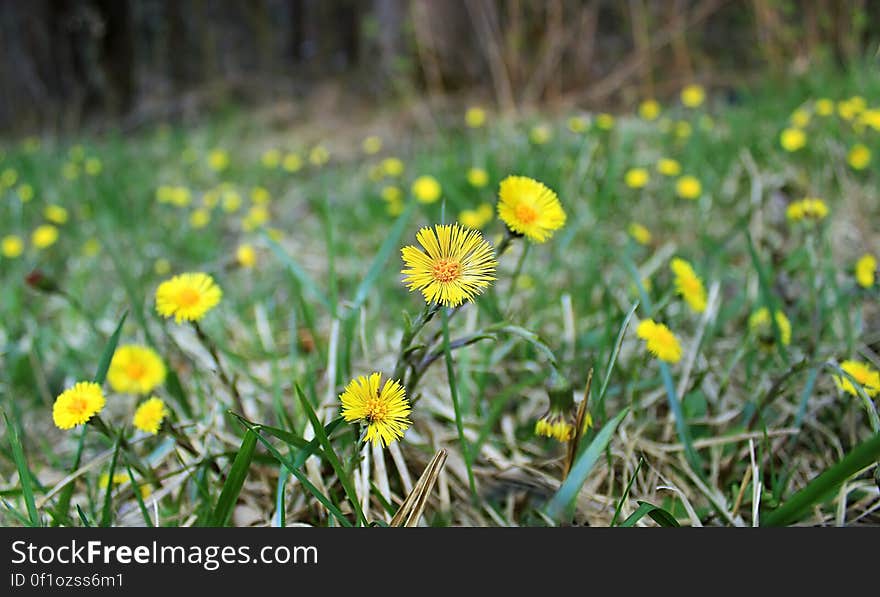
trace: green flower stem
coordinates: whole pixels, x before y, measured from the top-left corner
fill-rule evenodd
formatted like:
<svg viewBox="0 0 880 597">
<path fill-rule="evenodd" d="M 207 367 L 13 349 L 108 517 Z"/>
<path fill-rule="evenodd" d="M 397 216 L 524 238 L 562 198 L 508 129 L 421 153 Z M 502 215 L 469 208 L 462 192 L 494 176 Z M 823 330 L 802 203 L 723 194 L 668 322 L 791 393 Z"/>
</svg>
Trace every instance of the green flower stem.
<svg viewBox="0 0 880 597">
<path fill-rule="evenodd" d="M 197 322 L 193 321 L 192 324 L 200 341 L 210 353 L 217 367 L 218 374 L 221 380 L 231 392 L 234 400 L 236 409 L 245 416 L 246 414 L 242 399 L 236 384 L 235 380 L 228 375 L 220 360 L 218 352 L 214 344 L 201 328 Z"/>
</svg>

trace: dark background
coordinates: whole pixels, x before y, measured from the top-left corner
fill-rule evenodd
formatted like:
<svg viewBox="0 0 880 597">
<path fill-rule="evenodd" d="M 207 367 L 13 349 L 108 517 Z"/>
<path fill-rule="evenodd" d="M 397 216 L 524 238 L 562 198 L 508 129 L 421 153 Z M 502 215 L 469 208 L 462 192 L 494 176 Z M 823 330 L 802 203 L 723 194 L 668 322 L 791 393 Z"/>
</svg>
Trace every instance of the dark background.
<svg viewBox="0 0 880 597">
<path fill-rule="evenodd" d="M 227 103 L 248 105 L 307 97 L 322 85 L 336 85 L 363 104 L 417 96 L 450 97 L 463 93 L 503 108 L 569 100 L 590 109 L 637 97 L 665 96 L 693 79 L 717 87 L 731 86 L 759 71 L 805 69 L 816 55 L 844 64 L 872 52 L 880 31 L 880 2 L 861 0 L 437 0 L 0 0 L 0 132 L 73 131 L 89 125 L 113 123 L 132 128 L 151 121 L 190 117 Z"/>
</svg>

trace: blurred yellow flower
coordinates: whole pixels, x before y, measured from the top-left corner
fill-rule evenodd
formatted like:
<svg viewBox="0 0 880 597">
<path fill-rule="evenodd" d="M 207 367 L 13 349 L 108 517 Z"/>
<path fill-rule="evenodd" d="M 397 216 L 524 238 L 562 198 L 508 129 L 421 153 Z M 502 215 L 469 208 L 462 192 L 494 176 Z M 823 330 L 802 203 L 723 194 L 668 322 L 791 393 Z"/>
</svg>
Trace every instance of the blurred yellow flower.
<svg viewBox="0 0 880 597">
<path fill-rule="evenodd" d="M 807 127 L 809 125 L 811 118 L 810 112 L 804 108 L 799 108 L 792 113 L 789 119 L 790 122 L 793 127 L 802 129 Z"/>
<path fill-rule="evenodd" d="M 806 145 L 807 138 L 805 133 L 803 130 L 796 128 L 785 128 L 780 135 L 780 144 L 787 152 L 794 152 L 802 148 Z"/>
<path fill-rule="evenodd" d="M 766 307 L 762 307 L 750 315 L 748 322 L 749 329 L 756 337 L 760 345 L 764 348 L 771 348 L 775 342 L 775 337 L 769 311 Z M 780 338 L 782 344 L 786 346 L 790 344 L 792 331 L 790 322 L 786 315 L 781 311 L 777 310 L 775 313 L 775 318 Z"/>
<path fill-rule="evenodd" d="M 301 156 L 296 153 L 286 153 L 282 162 L 282 168 L 287 172 L 294 173 L 302 169 L 303 163 Z"/>
<path fill-rule="evenodd" d="M 550 141 L 552 137 L 551 129 L 546 125 L 536 125 L 530 130 L 529 139 L 534 145 L 543 145 Z"/>
<path fill-rule="evenodd" d="M 398 198 L 386 202 L 386 212 L 393 217 L 400 215 L 404 210 L 404 205 L 402 200 Z"/>
<path fill-rule="evenodd" d="M 678 161 L 668 158 L 662 158 L 656 163 L 656 168 L 659 173 L 665 176 L 671 177 L 680 175 L 681 167 Z"/>
<path fill-rule="evenodd" d="M 15 185 L 15 184 L 18 179 L 18 174 L 16 170 L 11 168 L 3 169 L 3 171 L 0 175 L 0 187 L 5 188 L 10 188 Z"/>
<path fill-rule="evenodd" d="M 859 116 L 859 123 L 865 125 L 869 126 L 876 131 L 880 131 L 880 109 L 869 109 L 871 110 L 866 110 Z"/>
<path fill-rule="evenodd" d="M 119 346 L 113 355 L 107 374 L 107 379 L 114 392 L 146 395 L 165 381 L 166 373 L 166 368 L 160 356 L 151 347 L 130 344 Z"/>
<path fill-rule="evenodd" d="M 369 155 L 373 155 L 381 151 L 382 147 L 382 139 L 378 136 L 372 135 L 365 138 L 362 142 L 362 149 L 365 154 Z"/>
<path fill-rule="evenodd" d="M 222 292 L 209 274 L 200 273 L 186 273 L 178 275 L 161 283 L 156 290 L 156 309 L 159 314 L 166 318 L 174 317 L 178 325 L 182 321 L 198 321 L 219 303 L 222 297 Z"/>
<path fill-rule="evenodd" d="M 408 418 L 411 413 L 411 407 L 406 398 L 404 388 L 397 380 L 387 379 L 381 387 L 381 373 L 375 372 L 368 377 L 360 376 L 351 380 L 339 397 L 342 406 L 341 415 L 346 422 L 360 421 L 368 425 L 365 439 L 377 446 L 386 446 L 402 437 L 412 423 Z"/>
<path fill-rule="evenodd" d="M 228 153 L 222 149 L 213 149 L 208 156 L 208 164 L 211 169 L 218 172 L 223 171 L 228 168 L 230 161 Z"/>
<path fill-rule="evenodd" d="M 589 121 L 582 116 L 573 116 L 568 119 L 567 124 L 568 129 L 573 133 L 578 134 L 585 132 L 589 127 Z"/>
<path fill-rule="evenodd" d="M 202 229 L 210 223 L 211 215 L 207 209 L 203 208 L 198 208 L 191 213 L 189 219 L 190 226 L 195 229 Z"/>
<path fill-rule="evenodd" d="M 495 272 L 497 265 L 493 248 L 478 231 L 454 225 L 437 225 L 420 229 L 416 237 L 423 249 L 413 246 L 402 247 L 401 254 L 406 267 L 400 272 L 405 275 L 403 281 L 410 291 L 420 290 L 427 304 L 436 302 L 448 307 L 455 307 L 478 296 L 496 279 Z"/>
<path fill-rule="evenodd" d="M 648 171 L 644 168 L 632 168 L 627 170 L 624 176 L 624 181 L 627 186 L 634 189 L 641 189 L 647 185 L 650 177 Z"/>
<path fill-rule="evenodd" d="M 817 115 L 822 116 L 831 116 L 834 112 L 834 103 L 831 99 L 825 98 L 821 98 L 816 100 L 815 105 L 815 111 Z"/>
<path fill-rule="evenodd" d="M 64 179 L 71 181 L 75 180 L 79 177 L 80 173 L 80 167 L 76 163 L 68 162 L 62 165 L 62 175 Z"/>
<path fill-rule="evenodd" d="M 479 214 L 476 210 L 467 209 L 459 212 L 458 220 L 464 227 L 475 229 L 480 229 L 484 224 Z"/>
<path fill-rule="evenodd" d="M 164 403 L 160 398 L 153 396 L 138 406 L 133 417 L 133 424 L 135 428 L 142 431 L 153 435 L 157 434 L 164 418 L 169 414 Z"/>
<path fill-rule="evenodd" d="M 543 416 L 537 420 L 534 431 L 535 435 L 549 437 L 563 443 L 568 442 L 574 435 L 575 431 L 575 427 L 568 415 L 555 409 L 551 409 Z"/>
<path fill-rule="evenodd" d="M 651 242 L 652 236 L 649 230 L 644 225 L 634 222 L 629 225 L 628 230 L 629 235 L 638 243 L 642 245 L 647 245 Z"/>
<path fill-rule="evenodd" d="M 96 176 L 101 173 L 103 169 L 103 165 L 100 159 L 92 157 L 86 160 L 84 164 L 84 169 L 87 175 L 92 176 Z"/>
<path fill-rule="evenodd" d="M 53 406 L 53 421 L 59 429 L 70 429 L 76 426 L 84 424 L 103 409 L 106 401 L 100 386 L 96 383 L 90 382 L 79 382 L 65 390 L 57 397 Z"/>
<path fill-rule="evenodd" d="M 698 199 L 702 193 L 702 187 L 700 181 L 695 177 L 690 175 L 686 175 L 679 178 L 676 182 L 676 192 L 679 197 L 684 199 L 693 200 Z"/>
<path fill-rule="evenodd" d="M 64 207 L 53 204 L 45 206 L 43 213 L 44 217 L 52 223 L 60 225 L 65 224 L 68 220 L 68 212 Z"/>
<path fill-rule="evenodd" d="M 651 319 L 647 319 L 640 322 L 636 331 L 638 337 L 646 341 L 646 348 L 653 355 L 661 360 L 670 363 L 677 363 L 680 359 L 682 354 L 682 350 L 678 340 L 665 324 L 656 322 Z"/>
<path fill-rule="evenodd" d="M 253 268 L 256 263 L 256 252 L 254 247 L 248 243 L 244 243 L 239 245 L 236 251 L 236 260 L 241 267 L 248 268 Z"/>
<path fill-rule="evenodd" d="M 862 144 L 855 144 L 849 151 L 847 157 L 848 164 L 855 170 L 863 170 L 868 166 L 871 160 L 871 152 L 869 148 Z"/>
<path fill-rule="evenodd" d="M 605 113 L 601 113 L 596 116 L 595 122 L 598 129 L 607 131 L 613 129 L 615 122 L 615 118 L 611 114 Z"/>
<path fill-rule="evenodd" d="M 258 228 L 268 222 L 270 218 L 270 214 L 264 205 L 253 205 L 248 211 L 242 222 L 242 226 L 245 231 L 251 231 Z"/>
<path fill-rule="evenodd" d="M 483 168 L 470 168 L 467 173 L 467 180 L 470 185 L 476 188 L 480 188 L 485 187 L 488 183 L 488 173 Z"/>
<path fill-rule="evenodd" d="M 250 199 L 253 204 L 258 205 L 265 205 L 271 200 L 271 196 L 268 190 L 264 187 L 260 186 L 256 186 L 251 189 L 250 195 Z"/>
<path fill-rule="evenodd" d="M 277 168 L 280 164 L 281 160 L 281 153 L 278 149 L 269 149 L 263 152 L 261 156 L 261 163 L 264 168 L 271 169 Z"/>
<path fill-rule="evenodd" d="M 828 214 L 828 207 L 822 199 L 809 197 L 798 201 L 792 202 L 787 208 L 786 215 L 788 219 L 792 221 L 813 220 L 818 221 L 824 219 Z"/>
<path fill-rule="evenodd" d="M 509 176 L 500 182 L 497 208 L 498 216 L 514 233 L 523 235 L 533 242 L 542 243 L 551 238 L 554 232 L 563 227 L 566 221 L 566 215 L 555 192 L 539 181 L 523 176 Z"/>
<path fill-rule="evenodd" d="M 234 190 L 225 190 L 222 195 L 221 206 L 224 212 L 229 213 L 234 213 L 240 209 L 242 204 L 242 199 L 240 194 Z"/>
<path fill-rule="evenodd" d="M 682 120 L 675 123 L 674 133 L 676 137 L 681 138 L 687 138 L 691 136 L 692 132 L 692 126 L 689 121 Z"/>
<path fill-rule="evenodd" d="M 24 245 L 23 240 L 18 235 L 6 235 L 0 242 L 0 250 L 3 256 L 11 259 L 19 257 L 23 253 Z"/>
<path fill-rule="evenodd" d="M 402 200 L 403 194 L 400 188 L 396 186 L 392 185 L 386 185 L 380 190 L 380 195 L 383 200 L 391 202 L 396 201 Z"/>
<path fill-rule="evenodd" d="M 418 201 L 422 203 L 434 203 L 441 197 L 442 191 L 442 187 L 435 177 L 424 175 L 419 177 L 412 183 L 411 191 Z"/>
<path fill-rule="evenodd" d="M 76 144 L 71 146 L 68 152 L 70 159 L 76 161 L 82 161 L 85 156 L 85 151 L 84 147 L 80 144 Z"/>
<path fill-rule="evenodd" d="M 384 174 L 390 177 L 397 177 L 401 176 L 404 170 L 404 163 L 399 158 L 393 157 L 388 157 L 383 160 L 381 164 Z"/>
<path fill-rule="evenodd" d="M 851 376 L 866 394 L 870 397 L 876 397 L 880 392 L 880 372 L 874 369 L 868 364 L 853 360 L 845 360 L 840 365 L 840 369 Z M 845 392 L 858 397 L 858 391 L 851 381 L 845 377 L 840 375 L 834 375 L 833 378 L 838 388 Z"/>
<path fill-rule="evenodd" d="M 465 113 L 465 123 L 470 128 L 478 128 L 484 126 L 486 119 L 486 111 L 480 107 L 472 106 L 467 109 Z"/>
<path fill-rule="evenodd" d="M 322 166 L 328 162 L 330 158 L 330 152 L 322 145 L 317 145 L 309 152 L 309 160 L 312 165 L 318 167 Z"/>
<path fill-rule="evenodd" d="M 20 185 L 17 189 L 17 194 L 21 202 L 25 203 L 31 201 L 34 196 L 34 188 L 29 184 L 25 183 Z"/>
<path fill-rule="evenodd" d="M 701 85 L 695 84 L 690 84 L 683 88 L 680 95 L 681 101 L 684 106 L 691 108 L 696 108 L 703 104 L 705 99 L 705 90 Z"/>
<path fill-rule="evenodd" d="M 158 275 L 164 275 L 171 271 L 171 267 L 170 262 L 164 258 L 158 258 L 154 263 L 154 272 Z"/>
<path fill-rule="evenodd" d="M 82 248 L 83 254 L 89 257 L 93 257 L 99 254 L 101 247 L 100 242 L 95 238 L 88 238 L 84 243 Z"/>
<path fill-rule="evenodd" d="M 707 300 L 705 288 L 701 279 L 696 273 L 690 263 L 685 260 L 678 258 L 674 258 L 671 262 L 670 267 L 675 276 L 675 287 L 678 294 L 683 297 L 692 310 L 699 313 L 705 311 L 707 304 Z"/>
<path fill-rule="evenodd" d="M 875 282 L 875 275 L 877 268 L 877 260 L 872 254 L 865 254 L 857 260 L 855 268 L 855 276 L 859 285 L 865 288 L 871 288 Z"/>
<path fill-rule="evenodd" d="M 52 245 L 57 241 L 59 234 L 58 229 L 52 225 L 46 224 L 37 227 L 32 234 L 31 241 L 34 246 L 39 249 L 45 249 Z"/>
<path fill-rule="evenodd" d="M 653 121 L 657 119 L 661 112 L 661 105 L 654 99 L 646 99 L 640 103 L 638 111 L 641 118 L 648 121 Z"/>
</svg>

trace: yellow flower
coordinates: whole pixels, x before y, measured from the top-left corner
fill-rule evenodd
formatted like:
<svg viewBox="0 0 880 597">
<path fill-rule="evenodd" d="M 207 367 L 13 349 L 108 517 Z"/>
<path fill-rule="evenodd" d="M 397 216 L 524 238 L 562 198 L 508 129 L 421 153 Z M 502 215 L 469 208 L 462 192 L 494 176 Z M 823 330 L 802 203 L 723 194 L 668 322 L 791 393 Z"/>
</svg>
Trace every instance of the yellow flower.
<svg viewBox="0 0 880 597">
<path fill-rule="evenodd" d="M 343 393 L 339 396 L 342 406 L 341 415 L 346 422 L 361 421 L 367 425 L 365 440 L 384 447 L 401 438 L 412 423 L 409 419 L 411 408 L 406 398 L 404 389 L 397 380 L 387 379 L 380 389 L 381 373 L 373 373 L 368 377 L 360 376 L 350 381 Z"/>
<path fill-rule="evenodd" d="M 568 129 L 573 133 L 578 134 L 585 132 L 589 126 L 589 120 L 581 116 L 573 116 L 568 119 L 567 124 Z"/>
<path fill-rule="evenodd" d="M 80 168 L 76 163 L 68 162 L 62 165 L 62 175 L 65 179 L 70 181 L 75 180 L 79 177 L 80 172 Z"/>
<path fill-rule="evenodd" d="M 68 154 L 71 159 L 75 161 L 82 161 L 85 156 L 85 151 L 84 147 L 80 144 L 76 144 L 69 149 Z"/>
<path fill-rule="evenodd" d="M 804 131 L 797 128 L 785 128 L 780 135 L 780 144 L 787 152 L 794 152 L 802 148 L 806 145 L 806 135 Z"/>
<path fill-rule="evenodd" d="M 875 282 L 875 273 L 877 269 L 877 260 L 872 254 L 865 254 L 856 261 L 855 272 L 855 276 L 859 285 L 865 288 L 869 288 L 873 286 Z"/>
<path fill-rule="evenodd" d="M 260 186 L 256 186 L 251 189 L 250 195 L 250 199 L 253 204 L 258 205 L 264 205 L 270 202 L 271 196 L 268 190 L 264 187 Z"/>
<path fill-rule="evenodd" d="M 55 226 L 46 224 L 37 227 L 34 231 L 31 238 L 32 244 L 39 249 L 45 249 L 52 245 L 57 241 L 59 234 L 58 230 Z"/>
<path fill-rule="evenodd" d="M 808 127 L 811 117 L 811 115 L 809 111 L 803 108 L 799 108 L 792 113 L 789 120 L 793 127 L 802 129 Z"/>
<path fill-rule="evenodd" d="M 690 263 L 685 260 L 678 258 L 674 258 L 671 262 L 670 267 L 675 276 L 675 285 L 677 293 L 682 296 L 691 308 L 698 313 L 705 311 L 707 298 L 705 289 L 702 281 L 696 273 Z"/>
<path fill-rule="evenodd" d="M 629 225 L 628 230 L 631 237 L 637 242 L 642 245 L 647 245 L 651 242 L 652 236 L 649 230 L 641 224 L 633 222 Z"/>
<path fill-rule="evenodd" d="M 157 434 L 163 420 L 168 414 L 165 404 L 160 398 L 153 396 L 137 407 L 133 419 L 133 424 L 136 429 L 155 435 Z"/>
<path fill-rule="evenodd" d="M 84 168 L 87 175 L 92 176 L 96 176 L 102 172 L 103 166 L 101 160 L 97 158 L 89 158 L 85 161 Z"/>
<path fill-rule="evenodd" d="M 251 244 L 245 243 L 239 245 L 236 251 L 236 259 L 239 265 L 246 268 L 251 268 L 255 266 L 256 262 L 256 252 L 254 248 Z"/>
<path fill-rule="evenodd" d="M 700 182 L 695 176 L 686 175 L 678 179 L 676 183 L 676 192 L 679 197 L 685 199 L 694 200 L 699 198 L 702 192 L 702 187 Z"/>
<path fill-rule="evenodd" d="M 279 167 L 281 160 L 281 152 L 277 149 L 267 149 L 261 156 L 261 164 L 268 169 L 273 169 Z"/>
<path fill-rule="evenodd" d="M 382 169 L 387 176 L 393 177 L 397 177 L 401 176 L 404 170 L 404 163 L 399 158 L 389 157 L 382 160 L 381 165 Z"/>
<path fill-rule="evenodd" d="M 655 322 L 649 318 L 640 322 L 637 328 L 637 336 L 646 341 L 646 347 L 648 351 L 656 357 L 666 362 L 673 363 L 677 363 L 680 359 L 682 354 L 682 350 L 678 340 L 665 324 Z"/>
<path fill-rule="evenodd" d="M 651 121 L 655 120 L 660 116 L 661 108 L 660 103 L 653 99 L 645 99 L 639 106 L 639 114 L 644 120 Z"/>
<path fill-rule="evenodd" d="M 842 100 L 837 103 L 837 111 L 839 116 L 843 119 L 849 121 L 855 118 L 857 111 L 857 106 L 852 103 L 848 100 Z"/>
<path fill-rule="evenodd" d="M 478 168 L 470 168 L 467 173 L 467 180 L 470 185 L 476 188 L 480 188 L 485 187 L 488 183 L 488 173 L 484 169 Z"/>
<path fill-rule="evenodd" d="M 373 155 L 381 151 L 382 145 L 382 140 L 379 136 L 372 135 L 365 138 L 362 143 L 362 149 L 365 154 L 369 155 Z"/>
<path fill-rule="evenodd" d="M 614 117 L 610 114 L 606 113 L 601 113 L 596 116 L 595 122 L 598 129 L 607 131 L 610 130 L 614 127 L 615 121 Z"/>
<path fill-rule="evenodd" d="M 466 209 L 460 212 L 458 219 L 464 227 L 475 229 L 479 229 L 483 227 L 483 222 L 477 210 Z"/>
<path fill-rule="evenodd" d="M 872 109 L 864 111 L 860 116 L 859 121 L 860 124 L 869 126 L 876 131 L 880 131 L 880 109 Z"/>
<path fill-rule="evenodd" d="M 222 201 L 221 205 L 224 212 L 229 213 L 234 213 L 240 209 L 242 202 L 241 196 L 237 191 L 231 190 L 226 190 L 222 196 Z"/>
<path fill-rule="evenodd" d="M 391 216 L 395 217 L 401 214 L 404 210 L 404 205 L 401 199 L 395 199 L 387 202 L 386 205 L 386 212 Z"/>
<path fill-rule="evenodd" d="M 771 348 L 775 341 L 775 336 L 770 318 L 769 311 L 766 307 L 762 307 L 750 315 L 748 322 L 749 329 L 757 338 L 763 348 Z M 781 341 L 783 345 L 789 345 L 791 340 L 791 325 L 789 320 L 785 314 L 781 311 L 777 310 L 775 313 L 776 324 L 778 328 Z"/>
<path fill-rule="evenodd" d="M 828 213 L 828 207 L 822 199 L 814 198 L 806 198 L 799 201 L 792 202 L 788 207 L 786 213 L 788 219 L 792 221 L 813 220 L 818 221 L 824 219 Z"/>
<path fill-rule="evenodd" d="M 16 235 L 7 235 L 0 242 L 0 248 L 3 256 L 10 259 L 19 257 L 22 253 L 24 248 L 24 244 L 21 238 Z"/>
<path fill-rule="evenodd" d="M 22 148 L 24 152 L 30 154 L 35 152 L 39 150 L 41 145 L 41 141 L 39 137 L 33 136 L 29 136 L 24 139 L 22 143 Z"/>
<path fill-rule="evenodd" d="M 95 238 L 88 238 L 83 245 L 82 250 L 85 255 L 89 257 L 94 257 L 100 252 L 101 248 L 100 242 Z"/>
<path fill-rule="evenodd" d="M 656 168 L 659 173 L 665 176 L 671 177 L 680 175 L 681 167 L 678 161 L 668 158 L 662 158 L 656 163 Z"/>
<path fill-rule="evenodd" d="M 493 219 L 494 215 L 494 210 L 492 205 L 484 202 L 479 205 L 477 209 L 477 212 L 485 223 L 489 222 Z"/>
<path fill-rule="evenodd" d="M 195 229 L 199 229 L 203 228 L 209 224 L 211 216 L 209 210 L 202 208 L 198 208 L 191 213 L 189 220 L 191 227 Z"/>
<path fill-rule="evenodd" d="M 396 186 L 392 185 L 387 185 L 382 188 L 380 192 L 382 199 L 389 202 L 398 201 L 402 200 L 403 194 L 400 188 Z"/>
<path fill-rule="evenodd" d="M 164 382 L 166 374 L 166 368 L 160 356 L 152 349 L 146 346 L 134 345 L 124 345 L 117 348 L 111 360 L 107 375 L 107 379 L 113 390 L 120 393 L 147 394 Z"/>
<path fill-rule="evenodd" d="M 296 153 L 287 153 L 284 157 L 281 165 L 284 170 L 290 173 L 298 172 L 302 167 L 303 163 L 302 159 L 300 155 Z"/>
<path fill-rule="evenodd" d="M 632 168 L 627 170 L 624 176 L 624 181 L 627 186 L 634 189 L 640 189 L 646 186 L 649 181 L 649 172 L 644 168 Z"/>
<path fill-rule="evenodd" d="M 675 123 L 675 127 L 674 132 L 676 137 L 681 138 L 686 138 L 692 135 L 692 128 L 691 124 L 687 121 L 682 120 Z"/>
<path fill-rule="evenodd" d="M 210 275 L 203 273 L 184 273 L 162 282 L 156 290 L 156 309 L 159 314 L 167 318 L 174 317 L 177 323 L 184 321 L 198 321 L 210 310 L 218 304 L 222 297 L 222 292 Z"/>
<path fill-rule="evenodd" d="M 6 188 L 10 188 L 15 185 L 15 184 L 18 179 L 18 174 L 16 170 L 12 168 L 6 168 L 0 175 L 0 187 Z"/>
<path fill-rule="evenodd" d="M 34 190 L 32 185 L 25 183 L 20 185 L 17 189 L 17 193 L 19 198 L 21 202 L 25 203 L 31 201 L 34 196 Z"/>
<path fill-rule="evenodd" d="M 413 194 L 420 203 L 435 203 L 441 196 L 442 192 L 442 188 L 439 182 L 434 177 L 425 175 L 419 177 L 413 182 L 411 190 Z"/>
<path fill-rule="evenodd" d="M 514 175 L 506 177 L 500 184 L 497 209 L 499 218 L 515 233 L 523 235 L 533 242 L 542 243 L 552 237 L 553 232 L 563 227 L 566 221 L 566 215 L 555 192 L 539 181 L 527 177 Z"/>
<path fill-rule="evenodd" d="M 543 145 L 550 141 L 552 134 L 550 128 L 546 125 L 536 125 L 530 130 L 529 139 L 534 145 Z"/>
<path fill-rule="evenodd" d="M 168 196 L 169 202 L 178 207 L 184 207 L 188 206 L 192 198 L 190 190 L 184 186 L 172 186 Z"/>
<path fill-rule="evenodd" d="M 703 104 L 705 97 L 705 90 L 701 85 L 695 84 L 690 84 L 683 88 L 680 95 L 681 99 L 683 105 L 690 108 L 696 108 Z"/>
<path fill-rule="evenodd" d="M 158 275 L 165 275 L 170 271 L 171 267 L 170 263 L 167 259 L 163 258 L 158 258 L 154 263 L 154 272 Z"/>
<path fill-rule="evenodd" d="M 871 160 L 871 152 L 869 148 L 862 144 L 855 144 L 848 153 L 847 158 L 848 163 L 853 169 L 862 170 L 868 166 Z"/>
<path fill-rule="evenodd" d="M 815 110 L 817 115 L 822 116 L 831 116 L 834 112 L 834 103 L 831 99 L 825 98 L 821 98 L 816 100 L 815 105 Z"/>
<path fill-rule="evenodd" d="M 537 421 L 534 430 L 535 435 L 550 437 L 555 439 L 560 442 L 568 442 L 575 435 L 575 427 L 567 413 L 551 410 Z"/>
<path fill-rule="evenodd" d="M 845 360 L 840 365 L 840 369 L 850 375 L 861 387 L 864 392 L 870 397 L 877 396 L 880 391 L 880 373 L 867 364 L 852 360 Z M 838 388 L 854 396 L 858 396 L 858 391 L 851 381 L 844 376 L 834 375 L 833 378 Z"/>
<path fill-rule="evenodd" d="M 322 145 L 317 145 L 309 152 L 309 160 L 311 164 L 318 167 L 322 166 L 328 162 L 330 157 L 329 151 Z"/>
<path fill-rule="evenodd" d="M 131 478 L 128 473 L 121 473 L 117 472 L 113 474 L 112 483 L 114 485 L 120 485 L 129 482 Z M 108 473 L 104 472 L 99 476 L 98 484 L 100 488 L 105 489 L 110 486 L 110 477 Z"/>
<path fill-rule="evenodd" d="M 46 219 L 55 224 L 62 225 L 68 221 L 68 212 L 64 207 L 52 204 L 45 206 L 43 214 Z"/>
<path fill-rule="evenodd" d="M 213 149 L 208 156 L 208 164 L 211 169 L 218 172 L 225 170 L 229 166 L 230 160 L 228 153 L 224 150 L 220 149 Z"/>
<path fill-rule="evenodd" d="M 479 128 L 483 126 L 486 120 L 486 114 L 485 110 L 479 107 L 473 106 L 468 108 L 465 114 L 465 123 L 470 128 Z"/>
<path fill-rule="evenodd" d="M 427 303 L 438 302 L 449 307 L 455 307 L 467 300 L 471 301 L 485 290 L 495 278 L 496 261 L 493 248 L 478 231 L 469 229 L 453 224 L 421 228 L 416 237 L 424 250 L 414 246 L 402 247 L 402 258 L 407 268 L 400 272 L 405 276 L 403 281 L 411 292 L 417 289 L 421 291 Z"/>
<path fill-rule="evenodd" d="M 103 409 L 106 401 L 100 386 L 92 382 L 79 382 L 65 390 L 57 397 L 53 407 L 53 420 L 58 429 L 69 429 L 85 423 Z"/>
<path fill-rule="evenodd" d="M 270 214 L 264 205 L 253 205 L 248 211 L 246 216 L 242 222 L 242 228 L 246 231 L 251 231 L 265 224 L 270 218 Z"/>
</svg>

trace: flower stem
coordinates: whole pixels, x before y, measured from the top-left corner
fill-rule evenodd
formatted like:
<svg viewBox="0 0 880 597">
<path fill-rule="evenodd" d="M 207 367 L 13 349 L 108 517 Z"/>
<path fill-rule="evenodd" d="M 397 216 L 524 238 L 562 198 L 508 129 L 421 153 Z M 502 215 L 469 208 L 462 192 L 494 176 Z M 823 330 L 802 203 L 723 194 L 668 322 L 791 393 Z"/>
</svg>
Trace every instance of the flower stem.
<svg viewBox="0 0 880 597">
<path fill-rule="evenodd" d="M 218 374 L 221 380 L 231 392 L 234 400 L 235 406 L 242 415 L 247 415 L 243 406 L 243 402 L 235 380 L 228 375 L 221 361 L 217 350 L 214 344 L 201 328 L 197 322 L 192 322 L 194 328 L 199 339 L 211 355 L 217 367 Z"/>
</svg>

